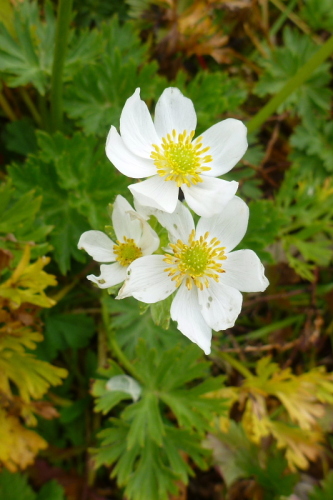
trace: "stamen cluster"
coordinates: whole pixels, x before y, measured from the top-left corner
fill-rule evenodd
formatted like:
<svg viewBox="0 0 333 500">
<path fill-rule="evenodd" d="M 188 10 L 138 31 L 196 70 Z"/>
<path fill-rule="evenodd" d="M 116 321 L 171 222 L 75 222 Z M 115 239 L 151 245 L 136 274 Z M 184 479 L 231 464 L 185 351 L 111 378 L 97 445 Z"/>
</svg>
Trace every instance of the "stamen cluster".
<svg viewBox="0 0 333 500">
<path fill-rule="evenodd" d="M 126 267 L 130 265 L 134 260 L 142 256 L 143 254 L 140 248 L 136 244 L 132 238 L 128 238 L 124 235 L 124 243 L 117 240 L 115 245 L 113 247 L 113 251 L 116 256 L 116 260 L 123 266 Z"/>
<path fill-rule="evenodd" d="M 212 161 L 212 156 L 209 155 L 203 156 L 210 148 L 202 148 L 202 137 L 198 137 L 195 141 L 191 142 L 195 132 L 193 130 L 189 133 L 185 130 L 181 133 L 177 134 L 176 130 L 173 129 L 171 134 L 167 134 L 167 136 L 162 138 L 162 142 L 160 146 L 153 144 L 154 151 L 152 152 L 150 157 L 154 160 L 154 163 L 157 168 L 157 173 L 167 181 L 172 181 L 176 182 L 179 188 L 183 183 L 189 187 L 202 181 L 201 173 L 212 169 L 204 165 Z"/>
<path fill-rule="evenodd" d="M 207 232 L 202 236 L 195 240 L 195 230 L 192 230 L 188 239 L 188 244 L 184 243 L 179 239 L 176 244 L 169 244 L 175 254 L 171 255 L 166 254 L 163 261 L 173 266 L 165 269 L 175 282 L 177 289 L 185 279 L 186 287 L 190 290 L 194 284 L 200 290 L 209 287 L 210 283 L 209 279 L 212 278 L 215 282 L 219 282 L 219 274 L 225 272 L 220 261 L 226 260 L 225 247 L 220 246 L 221 242 L 216 238 L 209 239 L 210 234 Z"/>
</svg>

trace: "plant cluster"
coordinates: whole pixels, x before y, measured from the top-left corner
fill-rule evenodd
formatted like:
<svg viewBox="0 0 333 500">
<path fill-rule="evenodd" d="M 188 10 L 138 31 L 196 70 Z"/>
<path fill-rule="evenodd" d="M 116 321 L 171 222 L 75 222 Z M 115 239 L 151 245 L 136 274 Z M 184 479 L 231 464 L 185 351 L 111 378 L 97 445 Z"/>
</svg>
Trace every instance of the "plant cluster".
<svg viewBox="0 0 333 500">
<path fill-rule="evenodd" d="M 333 279 L 332 266 L 333 204 L 332 162 L 333 152 L 331 55 L 333 51 L 331 4 L 329 0 L 218 0 L 128 0 L 124 2 L 94 0 L 20 1 L 3 0 L 0 11 L 0 345 L 0 497 L 9 500 L 105 500 L 110 499 L 151 500 L 219 498 L 225 500 L 330 500 L 332 487 L 332 445 L 333 361 L 331 352 Z"/>
</svg>

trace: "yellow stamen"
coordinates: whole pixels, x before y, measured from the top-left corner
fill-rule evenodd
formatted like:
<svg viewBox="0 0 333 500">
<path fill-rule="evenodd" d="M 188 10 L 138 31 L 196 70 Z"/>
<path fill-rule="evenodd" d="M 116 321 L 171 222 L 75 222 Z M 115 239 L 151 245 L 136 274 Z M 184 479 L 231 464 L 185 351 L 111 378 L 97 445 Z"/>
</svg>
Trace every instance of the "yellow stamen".
<svg viewBox="0 0 333 500">
<path fill-rule="evenodd" d="M 136 244 L 133 239 L 128 238 L 124 236 L 123 240 L 125 241 L 121 242 L 117 240 L 115 245 L 113 247 L 113 251 L 116 256 L 116 259 L 122 266 L 126 267 L 130 265 L 133 261 L 143 255 L 141 249 Z"/>
<path fill-rule="evenodd" d="M 222 261 L 227 259 L 224 251 L 226 247 L 222 247 L 220 241 L 215 237 L 209 240 L 209 231 L 195 240 L 195 232 L 193 229 L 189 236 L 187 244 L 179 240 L 174 244 L 169 244 L 173 251 L 173 255 L 165 254 L 164 262 L 172 266 L 164 269 L 175 283 L 176 287 L 180 286 L 184 280 L 189 291 L 194 285 L 200 290 L 210 287 L 210 278 L 219 283 L 219 274 L 226 272 L 222 267 Z"/>
<path fill-rule="evenodd" d="M 210 148 L 208 147 L 202 148 L 202 137 L 199 137 L 192 142 L 194 131 L 188 133 L 187 131 L 177 134 L 176 130 L 172 130 L 172 133 L 163 137 L 160 147 L 154 144 L 151 156 L 157 169 L 157 173 L 167 181 L 172 181 L 176 182 L 178 187 L 185 183 L 188 186 L 202 182 L 201 174 L 212 169 L 205 165 L 214 159 L 209 155 L 203 156 Z"/>
</svg>

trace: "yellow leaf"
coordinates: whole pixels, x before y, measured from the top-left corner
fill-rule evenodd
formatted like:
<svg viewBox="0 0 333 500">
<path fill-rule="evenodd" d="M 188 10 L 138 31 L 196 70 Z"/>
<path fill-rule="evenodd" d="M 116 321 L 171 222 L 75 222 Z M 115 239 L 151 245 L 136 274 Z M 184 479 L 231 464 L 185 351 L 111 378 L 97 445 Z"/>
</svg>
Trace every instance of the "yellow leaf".
<svg viewBox="0 0 333 500">
<path fill-rule="evenodd" d="M 26 245 L 22 258 L 12 276 L 7 281 L 0 285 L 0 296 L 9 300 L 13 308 L 18 308 L 21 304 L 25 302 L 43 307 L 51 307 L 56 302 L 45 295 L 44 289 L 49 286 L 55 286 L 57 283 L 55 277 L 42 270 L 51 260 L 47 257 L 42 257 L 32 264 L 29 264 L 30 258 L 30 246 Z"/>
<path fill-rule="evenodd" d="M 324 441 L 324 437 L 322 433 L 318 431 L 309 431 L 290 426 L 282 422 L 277 422 L 267 421 L 266 425 L 270 430 L 272 434 L 276 439 L 278 448 L 286 448 L 286 457 L 289 466 L 292 471 L 296 471 L 297 468 L 306 469 L 309 467 L 309 461 L 315 461 L 323 451 L 321 443 Z"/>
<path fill-rule="evenodd" d="M 19 469 L 24 469 L 33 463 L 36 454 L 41 450 L 47 448 L 47 442 L 35 432 L 26 428 L 22 425 L 17 417 L 8 414 L 4 410 L 0 408 L 0 461 L 6 468 L 12 472 L 15 472 Z"/>
</svg>

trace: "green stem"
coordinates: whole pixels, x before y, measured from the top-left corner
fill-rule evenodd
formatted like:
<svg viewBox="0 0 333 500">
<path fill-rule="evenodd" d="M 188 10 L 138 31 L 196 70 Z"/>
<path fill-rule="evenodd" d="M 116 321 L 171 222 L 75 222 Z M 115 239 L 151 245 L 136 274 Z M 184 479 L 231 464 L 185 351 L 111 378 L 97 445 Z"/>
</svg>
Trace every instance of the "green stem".
<svg viewBox="0 0 333 500">
<path fill-rule="evenodd" d="M 271 29 L 270 32 L 270 36 L 274 36 L 280 29 L 288 17 L 291 12 L 292 12 L 298 1 L 299 0 L 291 0 L 284 11 L 274 24 Z"/>
<path fill-rule="evenodd" d="M 73 0 L 59 0 L 58 8 L 57 23 L 55 39 L 55 44 L 51 83 L 51 92 L 50 96 L 51 106 L 51 117 L 53 130 L 61 129 L 63 118 L 63 71 L 65 60 L 67 44 L 72 8 Z"/>
<path fill-rule="evenodd" d="M 253 376 L 251 372 L 241 363 L 228 354 L 224 352 L 218 352 L 218 357 L 222 358 L 246 378 L 251 379 L 249 378 L 253 378 Z"/>
<path fill-rule="evenodd" d="M 312 57 L 301 67 L 294 77 L 292 77 L 276 95 L 247 123 L 248 132 L 252 132 L 259 128 L 277 109 L 283 102 L 311 76 L 318 66 L 324 62 L 333 52 L 333 36 L 328 39 Z"/>
<path fill-rule="evenodd" d="M 237 336 L 237 341 L 248 340 L 252 340 L 266 337 L 272 332 L 276 330 L 284 328 L 292 324 L 304 319 L 304 314 L 293 316 L 266 326 L 244 335 Z"/>
<path fill-rule="evenodd" d="M 118 343 L 115 330 L 112 327 L 110 315 L 108 309 L 107 303 L 110 298 L 106 291 L 102 296 L 101 302 L 102 308 L 102 317 L 105 330 L 107 333 L 108 342 L 111 350 L 122 366 L 123 368 L 137 380 L 142 382 L 142 378 L 137 372 L 131 361 L 129 360 L 121 349 Z"/>
</svg>

